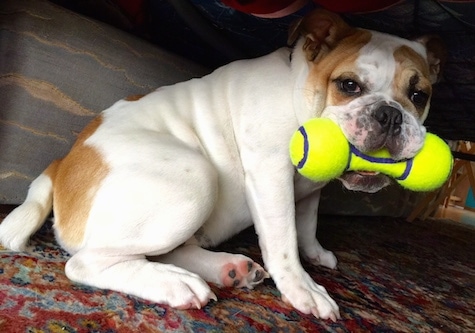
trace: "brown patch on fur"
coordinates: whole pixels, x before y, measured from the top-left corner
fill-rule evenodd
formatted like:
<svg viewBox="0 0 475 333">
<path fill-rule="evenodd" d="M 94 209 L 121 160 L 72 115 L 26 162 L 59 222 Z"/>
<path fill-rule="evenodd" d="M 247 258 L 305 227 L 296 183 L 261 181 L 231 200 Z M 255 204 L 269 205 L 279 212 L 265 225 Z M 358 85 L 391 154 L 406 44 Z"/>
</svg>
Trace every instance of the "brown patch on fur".
<svg viewBox="0 0 475 333">
<path fill-rule="evenodd" d="M 428 63 L 422 56 L 408 46 L 402 46 L 395 50 L 394 57 L 397 65 L 393 82 L 394 87 L 393 90 L 395 93 L 394 99 L 403 106 L 404 109 L 412 112 L 420 118 L 425 112 L 428 106 L 417 108 L 411 101 L 409 97 L 410 81 L 417 77 L 417 81 L 412 89 L 424 91 L 430 98 L 432 91 L 432 87 L 430 79 L 430 72 Z"/>
<path fill-rule="evenodd" d="M 54 180 L 54 203 L 55 225 L 61 244 L 68 248 L 76 248 L 82 243 L 84 236 L 86 224 L 93 201 L 99 185 L 109 172 L 108 166 L 102 158 L 101 154 L 93 147 L 85 144 L 85 141 L 95 132 L 102 122 L 102 117 L 98 116 L 93 120 L 86 127 L 79 135 L 69 154 L 57 164 Z"/>
<path fill-rule="evenodd" d="M 296 41 L 299 36 L 305 36 L 305 42 L 303 47 L 308 61 L 318 61 L 320 57 L 329 50 L 334 48 L 342 39 L 354 33 L 356 29 L 350 26 L 337 14 L 321 9 L 316 9 L 303 17 L 292 25 L 289 30 L 288 43 L 291 44 Z"/>
<path fill-rule="evenodd" d="M 335 80 L 344 74 L 354 72 L 355 63 L 359 55 L 359 50 L 369 42 L 371 38 L 371 32 L 363 30 L 355 30 L 355 33 L 348 37 L 341 40 L 337 46 L 326 54 L 318 61 L 314 63 L 310 63 L 310 72 L 307 79 L 306 90 L 310 96 L 326 96 L 327 100 L 322 102 L 326 105 L 340 105 L 348 103 L 352 97 L 342 94 L 338 89 Z"/>
<path fill-rule="evenodd" d="M 60 159 L 58 160 L 54 160 L 46 169 L 43 173 L 47 176 L 53 181 L 54 181 L 57 171 L 59 165 L 61 161 Z"/>
<path fill-rule="evenodd" d="M 131 95 L 125 98 L 125 101 L 135 101 L 139 100 L 146 95 L 140 94 L 134 94 L 136 95 Z"/>
</svg>

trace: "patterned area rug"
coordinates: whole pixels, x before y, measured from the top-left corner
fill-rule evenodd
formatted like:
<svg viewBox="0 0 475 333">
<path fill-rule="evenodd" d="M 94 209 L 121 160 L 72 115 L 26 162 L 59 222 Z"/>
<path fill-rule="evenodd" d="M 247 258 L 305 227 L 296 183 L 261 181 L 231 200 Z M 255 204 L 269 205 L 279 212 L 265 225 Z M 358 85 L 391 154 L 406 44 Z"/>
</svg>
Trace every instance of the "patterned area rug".
<svg viewBox="0 0 475 333">
<path fill-rule="evenodd" d="M 319 236 L 324 246 L 334 251 L 339 260 L 338 271 L 304 265 L 315 280 L 324 285 L 340 306 L 342 319 L 335 323 L 300 314 L 281 301 L 279 293 L 270 279 L 252 291 L 212 287 L 220 301 L 210 303 L 201 310 L 179 311 L 116 292 L 96 289 L 72 283 L 65 277 L 63 269 L 68 256 L 54 241 L 50 223 L 46 224 L 33 238 L 28 253 L 13 253 L 0 248 L 0 332 L 10 333 L 23 332 L 35 333 L 46 332 L 164 332 L 475 332 L 475 230 L 446 222 L 435 221 L 413 224 L 390 218 L 339 217 L 321 216 L 319 228 Z M 261 263 L 261 259 L 253 229 L 249 229 L 219 248 L 230 252 L 243 253 Z"/>
</svg>

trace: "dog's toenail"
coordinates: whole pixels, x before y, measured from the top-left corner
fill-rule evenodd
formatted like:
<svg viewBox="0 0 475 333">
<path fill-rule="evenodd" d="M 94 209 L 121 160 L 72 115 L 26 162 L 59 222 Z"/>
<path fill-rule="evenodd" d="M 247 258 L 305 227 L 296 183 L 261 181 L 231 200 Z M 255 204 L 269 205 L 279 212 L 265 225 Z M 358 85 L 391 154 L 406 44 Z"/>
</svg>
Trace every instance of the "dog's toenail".
<svg viewBox="0 0 475 333">
<path fill-rule="evenodd" d="M 264 275 L 262 271 L 258 270 L 258 272 L 257 270 L 254 278 L 254 281 L 257 282 L 261 280 L 262 280 Z"/>
<path fill-rule="evenodd" d="M 252 272 L 251 271 L 253 267 L 253 262 L 249 261 L 248 260 L 247 269 L 248 267 L 248 272 Z"/>
<path fill-rule="evenodd" d="M 233 283 L 233 287 L 237 287 L 240 283 L 240 280 L 235 280 Z"/>
<path fill-rule="evenodd" d="M 229 277 L 234 279 L 236 276 L 236 272 L 233 268 L 233 270 L 229 271 L 228 275 Z"/>
</svg>

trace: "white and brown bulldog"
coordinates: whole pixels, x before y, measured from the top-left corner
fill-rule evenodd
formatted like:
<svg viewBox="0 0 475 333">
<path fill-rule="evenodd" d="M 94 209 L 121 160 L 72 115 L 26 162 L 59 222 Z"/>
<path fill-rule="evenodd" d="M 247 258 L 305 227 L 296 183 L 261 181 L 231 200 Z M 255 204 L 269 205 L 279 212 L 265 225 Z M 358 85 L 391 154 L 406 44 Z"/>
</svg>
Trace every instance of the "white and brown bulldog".
<svg viewBox="0 0 475 333">
<path fill-rule="evenodd" d="M 361 151 L 367 152 L 386 147 L 395 159 L 411 158 L 421 147 L 426 132 L 422 124 L 428 113 L 431 85 L 437 78 L 440 64 L 437 43 L 427 38 L 419 41 L 411 41 L 376 32 L 350 27 L 336 15 L 323 11 L 315 11 L 296 24 L 291 31 L 291 40 L 298 40 L 294 49 L 281 49 L 261 58 L 231 63 L 202 78 L 164 87 L 137 100 L 121 100 L 103 112 L 86 127 L 67 156 L 54 162 L 32 183 L 25 202 L 11 213 L 0 226 L 0 239 L 4 246 L 14 250 L 24 250 L 30 236 L 40 227 L 53 206 L 55 219 L 54 226 L 58 242 L 72 255 L 64 269 L 71 280 L 96 287 L 116 290 L 181 309 L 200 308 L 216 297 L 205 281 L 225 286 L 253 287 L 271 274 L 285 301 L 304 313 L 335 320 L 340 316 L 338 306 L 323 287 L 317 284 L 302 268 L 298 254 L 312 263 L 335 268 L 337 263 L 335 256 L 321 246 L 315 237 L 318 202 L 323 183 L 313 183 L 296 174 L 289 157 L 288 145 L 293 132 L 307 120 L 314 117 L 329 117 L 339 124 L 349 141 Z M 213 252 L 206 249 L 223 242 L 251 225 L 255 226 L 267 271 L 246 256 Z M 340 179 L 348 189 L 376 192 L 391 181 L 384 175 L 365 173 L 346 173 Z"/>
</svg>

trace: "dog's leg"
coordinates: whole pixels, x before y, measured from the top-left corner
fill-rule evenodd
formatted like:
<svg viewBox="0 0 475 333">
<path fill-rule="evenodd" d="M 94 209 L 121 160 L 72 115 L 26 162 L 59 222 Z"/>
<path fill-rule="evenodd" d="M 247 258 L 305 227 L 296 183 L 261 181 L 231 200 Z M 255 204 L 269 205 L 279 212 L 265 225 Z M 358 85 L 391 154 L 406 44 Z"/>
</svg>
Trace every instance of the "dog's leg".
<svg viewBox="0 0 475 333">
<path fill-rule="evenodd" d="M 71 280 L 100 288 L 114 290 L 143 298 L 151 301 L 181 309 L 200 308 L 216 297 L 209 287 L 199 276 L 184 269 L 171 265 L 150 262 L 144 256 L 136 255 L 117 255 L 99 250 L 82 250 L 75 254 L 66 264 L 66 274 Z"/>
<path fill-rule="evenodd" d="M 199 308 L 216 297 L 204 280 L 197 275 L 182 268 L 166 264 L 147 261 L 146 256 L 166 254 L 183 244 L 206 222 L 215 207 L 218 188 L 217 173 L 212 164 L 197 150 L 189 147 L 173 137 L 165 134 L 156 135 L 154 132 L 138 131 L 127 137 L 134 139 L 126 141 L 121 139 L 115 163 L 95 194 L 93 203 L 87 215 L 85 236 L 81 246 L 69 260 L 65 268 L 67 276 L 72 280 L 95 287 L 119 291 L 178 308 Z M 58 224 L 58 228 L 66 228 L 64 222 Z M 68 172 L 80 172 L 80 170 L 68 170 Z"/>
<path fill-rule="evenodd" d="M 275 158 L 263 161 L 261 152 L 257 153 L 250 149 L 245 151 L 249 155 L 243 155 L 242 160 L 247 162 L 245 167 L 247 195 L 266 268 L 282 295 L 282 299 L 290 304 L 301 312 L 325 319 L 335 320 L 340 317 L 338 306 L 328 293 L 323 286 L 318 285 L 304 269 L 301 264 L 298 249 L 295 209 L 294 190 L 294 168 L 285 158 Z M 253 146 L 268 144 L 261 142 L 253 142 Z"/>
<path fill-rule="evenodd" d="M 297 202 L 296 207 L 296 220 L 299 249 L 301 254 L 304 259 L 315 265 L 321 265 L 333 269 L 337 267 L 337 260 L 333 253 L 323 248 L 318 241 L 316 237 L 318 214 L 318 208 L 321 191 L 318 190 L 305 198 Z"/>
<path fill-rule="evenodd" d="M 207 281 L 221 286 L 242 288 L 246 287 L 250 289 L 259 284 L 266 278 L 270 277 L 266 271 L 258 264 L 251 259 L 243 255 L 220 252 L 215 252 L 204 249 L 197 245 L 186 245 L 176 249 L 168 254 L 158 257 L 154 257 L 153 260 L 178 266 L 197 274 Z"/>
</svg>

